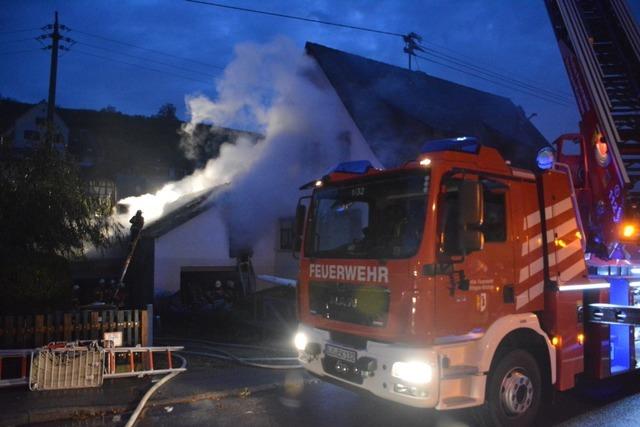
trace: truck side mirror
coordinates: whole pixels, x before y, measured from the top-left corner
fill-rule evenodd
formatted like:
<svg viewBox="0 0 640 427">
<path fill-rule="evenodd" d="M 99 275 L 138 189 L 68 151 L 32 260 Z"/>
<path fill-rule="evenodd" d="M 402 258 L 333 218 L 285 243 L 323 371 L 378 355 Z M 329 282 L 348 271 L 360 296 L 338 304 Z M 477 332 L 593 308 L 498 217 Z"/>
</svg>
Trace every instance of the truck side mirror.
<svg viewBox="0 0 640 427">
<path fill-rule="evenodd" d="M 483 190 L 480 182 L 463 180 L 460 185 L 458 203 L 459 203 L 458 216 L 458 222 L 460 242 L 460 247 L 467 253 L 483 249 L 484 239 L 484 235 L 480 229 L 483 224 L 483 215 L 484 211 L 483 202 Z"/>
</svg>

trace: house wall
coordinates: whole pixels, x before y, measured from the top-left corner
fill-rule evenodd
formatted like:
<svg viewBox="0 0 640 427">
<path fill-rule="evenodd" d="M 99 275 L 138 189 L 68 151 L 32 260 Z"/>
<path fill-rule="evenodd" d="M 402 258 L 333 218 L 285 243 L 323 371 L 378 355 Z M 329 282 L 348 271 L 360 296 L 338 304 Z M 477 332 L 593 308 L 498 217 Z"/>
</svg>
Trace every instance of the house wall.
<svg viewBox="0 0 640 427">
<path fill-rule="evenodd" d="M 226 227 L 221 217 L 214 207 L 197 216 L 155 239 L 154 294 L 159 295 L 177 292 L 180 288 L 180 272 L 182 266 L 234 266 L 236 261 L 229 258 L 229 247 Z"/>
<path fill-rule="evenodd" d="M 236 259 L 229 258 L 229 242 L 227 228 L 217 208 L 213 207 L 161 236 L 155 239 L 154 282 L 154 295 L 172 294 L 180 290 L 180 272 L 182 267 L 236 267 Z M 275 254 L 275 234 L 270 230 L 253 246 L 254 254 L 252 261 L 256 274 L 273 274 Z"/>
</svg>

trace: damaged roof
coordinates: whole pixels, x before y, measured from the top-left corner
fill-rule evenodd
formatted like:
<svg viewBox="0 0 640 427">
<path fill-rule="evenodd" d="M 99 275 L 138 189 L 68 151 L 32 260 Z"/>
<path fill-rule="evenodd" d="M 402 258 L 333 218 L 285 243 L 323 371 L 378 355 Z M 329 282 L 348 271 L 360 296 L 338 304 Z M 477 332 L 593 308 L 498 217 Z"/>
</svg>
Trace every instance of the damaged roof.
<svg viewBox="0 0 640 427">
<path fill-rule="evenodd" d="M 174 203 L 177 207 L 171 205 L 167 206 L 167 212 L 155 221 L 145 226 L 142 230 L 142 237 L 148 237 L 157 238 L 180 226 L 205 211 L 213 207 L 226 186 L 222 185 L 211 189 L 205 190 L 194 197 L 189 196 L 189 201 L 185 202 L 180 199 Z"/>
<path fill-rule="evenodd" d="M 461 85 L 420 72 L 394 66 L 316 44 L 308 42 L 305 49 L 318 63 L 367 142 L 385 167 L 393 167 L 415 158 L 421 147 L 427 140 L 461 136 L 476 136 L 482 144 L 499 149 L 513 165 L 530 169 L 534 168 L 536 155 L 540 149 L 550 145 L 544 137 L 525 116 L 523 110 L 507 98 Z"/>
</svg>

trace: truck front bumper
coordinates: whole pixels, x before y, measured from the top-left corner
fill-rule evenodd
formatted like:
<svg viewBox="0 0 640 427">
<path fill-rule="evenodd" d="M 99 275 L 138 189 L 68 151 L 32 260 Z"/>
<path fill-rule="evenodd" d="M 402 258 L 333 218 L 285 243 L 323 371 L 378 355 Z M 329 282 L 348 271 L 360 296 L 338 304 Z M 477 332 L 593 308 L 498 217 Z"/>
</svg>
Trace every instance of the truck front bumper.
<svg viewBox="0 0 640 427">
<path fill-rule="evenodd" d="M 304 368 L 316 376 L 327 377 L 335 382 L 342 383 L 346 386 L 355 387 L 387 400 L 414 407 L 425 408 L 435 408 L 439 400 L 439 385 L 440 371 L 437 351 L 430 348 L 419 348 L 369 341 L 364 346 L 351 346 L 332 341 L 328 331 L 310 327 L 302 324 L 298 328 L 298 336 L 304 336 L 304 350 L 299 350 L 299 359 Z"/>
</svg>

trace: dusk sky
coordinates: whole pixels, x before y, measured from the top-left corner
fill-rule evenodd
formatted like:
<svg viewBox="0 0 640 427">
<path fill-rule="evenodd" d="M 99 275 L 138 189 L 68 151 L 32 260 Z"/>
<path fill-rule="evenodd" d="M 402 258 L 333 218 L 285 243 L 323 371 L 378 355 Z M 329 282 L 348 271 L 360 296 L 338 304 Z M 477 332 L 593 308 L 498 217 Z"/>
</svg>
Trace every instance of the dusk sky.
<svg viewBox="0 0 640 427">
<path fill-rule="evenodd" d="M 50 56 L 34 38 L 43 33 L 39 28 L 52 22 L 54 11 L 58 10 L 61 23 L 71 29 L 64 34 L 77 42 L 60 57 L 57 104 L 63 107 L 100 109 L 110 105 L 127 114 L 153 115 L 162 104 L 169 102 L 177 105 L 179 117 L 185 119 L 185 95 L 201 94 L 215 98 L 215 82 L 234 55 L 234 45 L 244 42 L 266 43 L 278 36 L 289 37 L 303 52 L 304 42 L 310 41 L 403 67 L 408 66 L 402 40 L 398 37 L 226 9 L 178 0 L 92 1 L 0 0 L 0 95 L 27 102 L 37 102 L 47 97 Z M 482 80 L 419 58 L 418 69 L 435 76 L 511 98 L 527 115 L 538 114 L 531 120 L 550 141 L 561 133 L 577 130 L 578 118 L 570 87 L 545 8 L 543 0 L 511 0 L 345 1 L 219 0 L 219 3 L 399 33 L 417 32 L 428 51 L 421 54 L 430 58 L 429 48 L 553 91 L 569 101 L 561 105 Z M 640 0 L 627 0 L 637 21 L 640 16 Z"/>
</svg>

